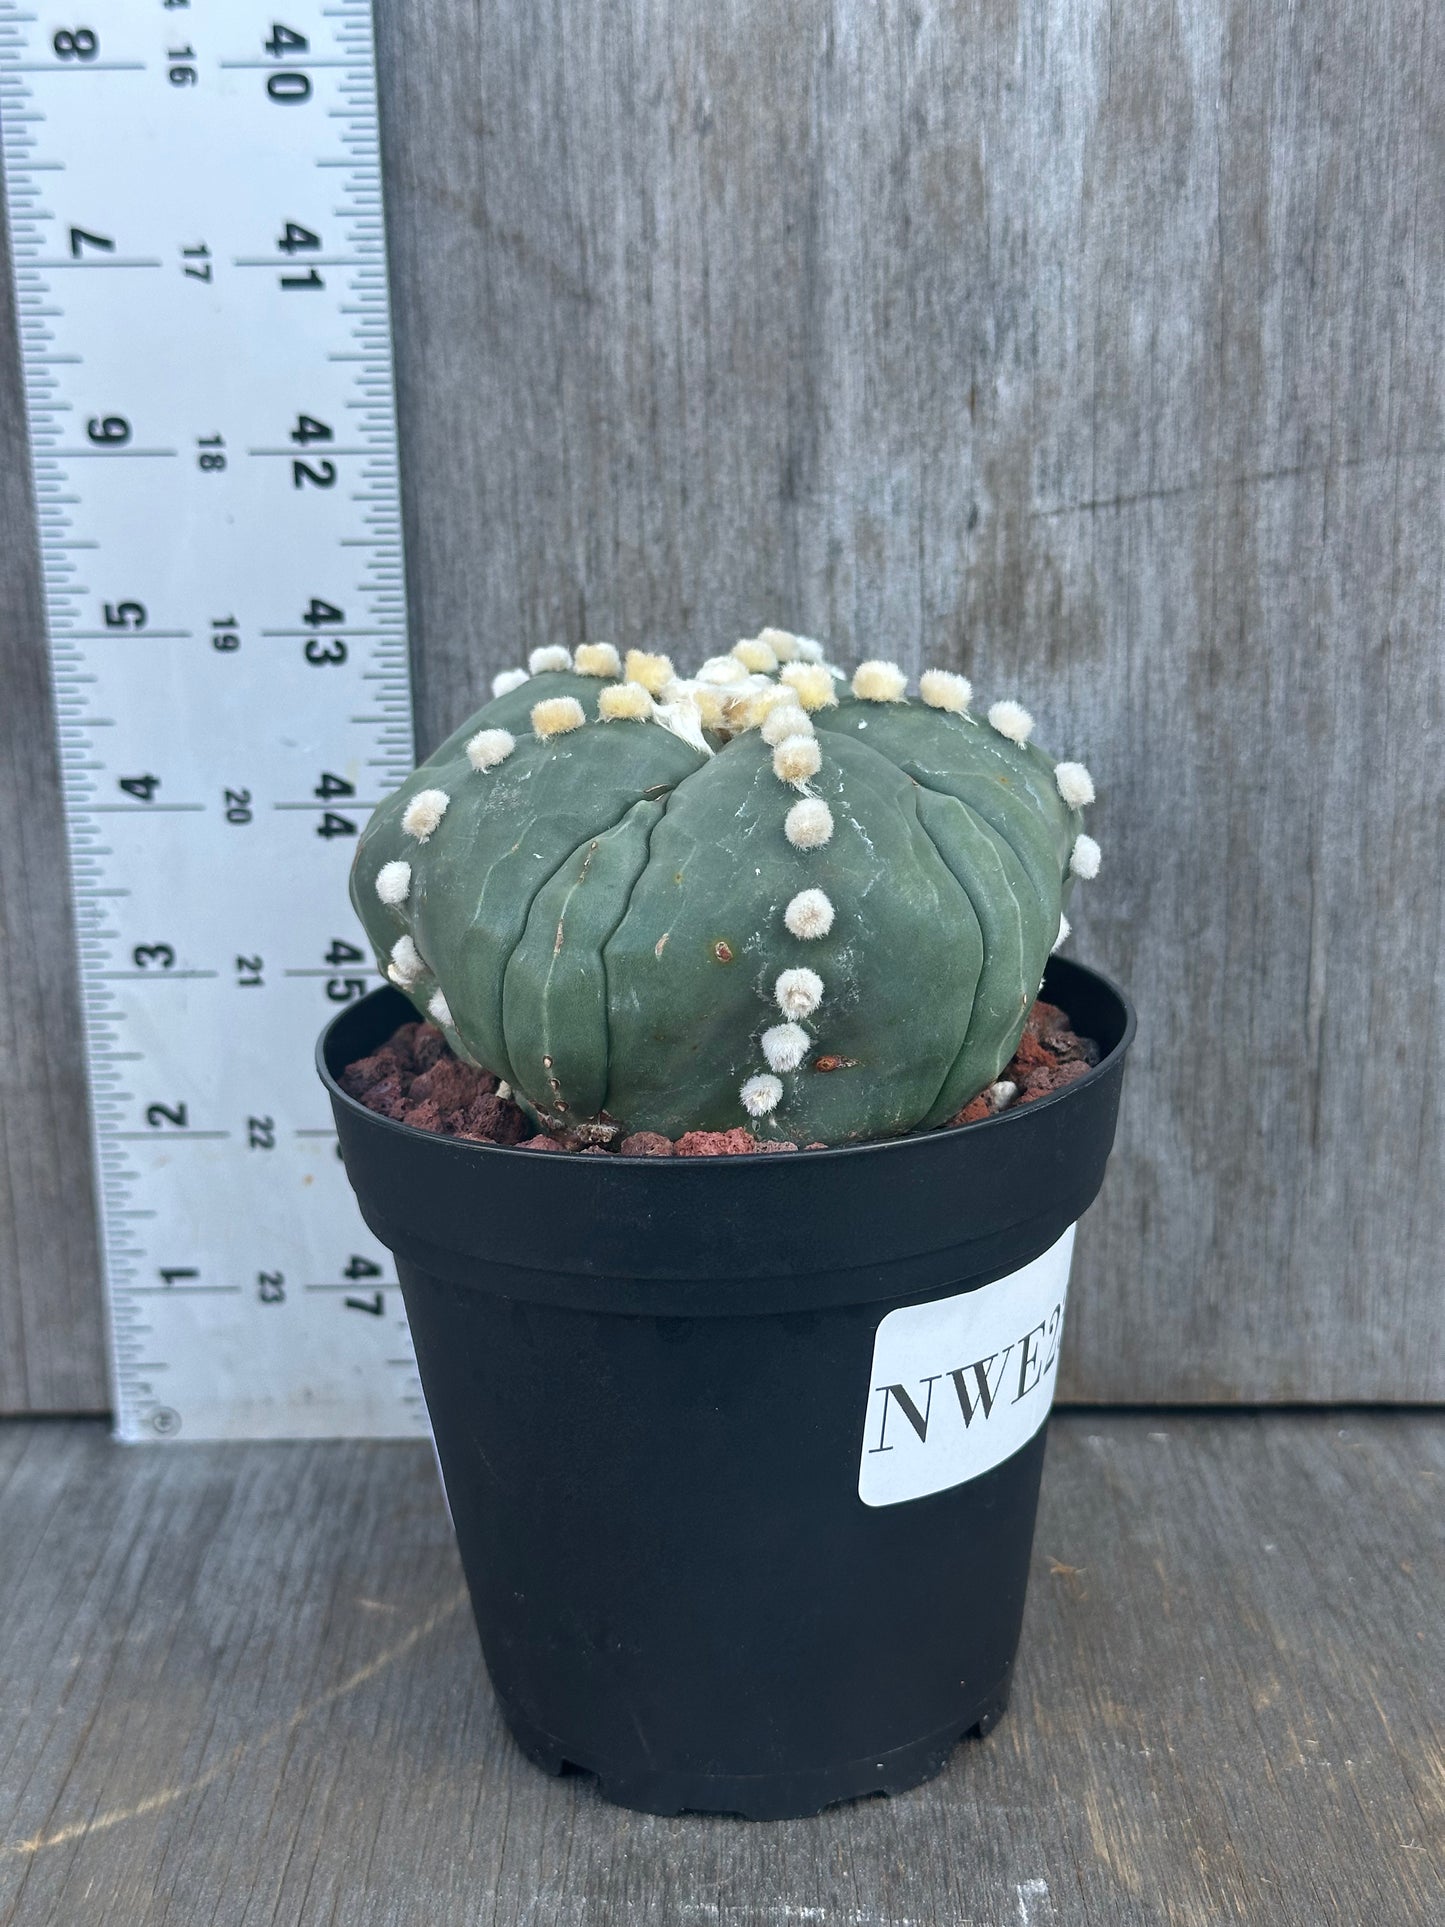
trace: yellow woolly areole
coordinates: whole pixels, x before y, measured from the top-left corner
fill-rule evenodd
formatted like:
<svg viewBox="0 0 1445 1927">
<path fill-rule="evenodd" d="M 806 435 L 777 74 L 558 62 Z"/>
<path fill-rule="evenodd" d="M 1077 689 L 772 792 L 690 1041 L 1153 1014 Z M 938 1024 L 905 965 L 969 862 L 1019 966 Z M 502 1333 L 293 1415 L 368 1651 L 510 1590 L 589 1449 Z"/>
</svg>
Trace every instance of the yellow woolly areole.
<svg viewBox="0 0 1445 1927">
<path fill-rule="evenodd" d="M 761 637 L 740 640 L 734 646 L 730 654 L 747 670 L 754 673 L 772 673 L 777 669 L 779 658 L 770 644 Z"/>
<path fill-rule="evenodd" d="M 832 814 L 827 803 L 820 798 L 808 798 L 793 805 L 789 810 L 785 819 L 785 833 L 789 842 L 799 850 L 810 850 L 826 845 L 833 835 L 834 825 Z"/>
<path fill-rule="evenodd" d="M 942 710 L 960 714 L 967 712 L 972 696 L 972 685 L 964 675 L 930 668 L 920 678 L 920 695 L 926 705 Z"/>
<path fill-rule="evenodd" d="M 618 720 L 650 720 L 654 710 L 653 697 L 640 682 L 628 681 L 615 686 L 602 689 L 598 699 L 598 713 L 601 720 L 608 722 Z"/>
<path fill-rule="evenodd" d="M 407 805 L 401 820 L 402 830 L 422 843 L 426 842 L 439 825 L 449 804 L 449 795 L 440 789 L 430 788 L 416 793 Z"/>
<path fill-rule="evenodd" d="M 783 691 L 788 700 L 771 704 L 761 729 L 763 740 L 771 747 L 776 747 L 789 737 L 813 735 L 814 727 L 809 717 L 797 704 L 791 691 Z"/>
<path fill-rule="evenodd" d="M 494 728 L 480 731 L 466 743 L 466 755 L 473 770 L 483 773 L 497 766 L 512 754 L 515 747 L 515 738 L 506 729 Z"/>
<path fill-rule="evenodd" d="M 801 706 L 809 711 L 836 705 L 837 697 L 834 679 L 828 670 L 820 664 L 793 662 L 785 665 L 780 672 L 781 681 L 792 688 Z"/>
<path fill-rule="evenodd" d="M 544 739 L 569 732 L 583 726 L 586 719 L 580 703 L 572 696 L 545 699 L 532 707 L 530 714 L 531 725 L 535 734 Z"/>
<path fill-rule="evenodd" d="M 699 683 L 689 686 L 689 691 L 698 711 L 702 726 L 706 729 L 717 731 L 726 729 L 726 702 L 723 692 L 718 687 Z"/>
<path fill-rule="evenodd" d="M 646 652 L 636 649 L 629 649 L 624 660 L 623 673 L 627 680 L 639 683 L 655 697 L 660 695 L 665 685 L 674 679 L 675 673 L 671 659 L 664 654 Z"/>
<path fill-rule="evenodd" d="M 724 691 L 724 713 L 728 730 L 734 733 L 741 733 L 760 727 L 771 710 L 770 690 L 750 687 L 736 691 Z"/>
<path fill-rule="evenodd" d="M 789 687 L 770 678 L 755 678 L 770 708 L 786 705 L 800 709 L 795 692 Z"/>
<path fill-rule="evenodd" d="M 906 676 L 895 663 L 877 660 L 870 660 L 860 665 L 852 678 L 852 690 L 857 699 L 880 703 L 891 703 L 904 701 L 907 682 Z"/>
<path fill-rule="evenodd" d="M 570 670 L 572 666 L 572 656 L 564 645 L 548 645 L 533 650 L 528 657 L 528 668 L 532 675 Z"/>
<path fill-rule="evenodd" d="M 821 751 L 815 737 L 795 735 L 787 737 L 774 748 L 772 762 L 774 773 L 780 781 L 801 787 L 821 766 Z"/>
<path fill-rule="evenodd" d="M 574 652 L 573 663 L 577 673 L 598 678 L 614 678 L 621 675 L 621 663 L 617 649 L 610 643 L 601 642 L 579 645 Z"/>
<path fill-rule="evenodd" d="M 778 663 L 790 662 L 798 655 L 797 639 L 792 633 L 771 627 L 766 627 L 760 631 L 756 640 L 768 646 L 772 651 Z"/>
</svg>

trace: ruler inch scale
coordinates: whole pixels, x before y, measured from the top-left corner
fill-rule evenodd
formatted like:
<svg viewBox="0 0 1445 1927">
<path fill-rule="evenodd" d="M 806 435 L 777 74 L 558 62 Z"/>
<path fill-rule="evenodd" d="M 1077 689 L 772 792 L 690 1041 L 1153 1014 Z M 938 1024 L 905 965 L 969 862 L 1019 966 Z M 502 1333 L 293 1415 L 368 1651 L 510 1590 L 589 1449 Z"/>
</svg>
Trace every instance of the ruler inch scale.
<svg viewBox="0 0 1445 1927">
<path fill-rule="evenodd" d="M 311 1058 L 320 1024 L 376 981 L 369 950 L 345 896 L 348 861 L 368 809 L 411 768 L 412 746 L 392 365 L 370 0 L 121 0 L 61 6 L 0 0 L 0 129 L 77 939 L 118 1437 L 128 1440 L 427 1435 L 426 1418 L 392 1261 L 359 1220 Z"/>
</svg>

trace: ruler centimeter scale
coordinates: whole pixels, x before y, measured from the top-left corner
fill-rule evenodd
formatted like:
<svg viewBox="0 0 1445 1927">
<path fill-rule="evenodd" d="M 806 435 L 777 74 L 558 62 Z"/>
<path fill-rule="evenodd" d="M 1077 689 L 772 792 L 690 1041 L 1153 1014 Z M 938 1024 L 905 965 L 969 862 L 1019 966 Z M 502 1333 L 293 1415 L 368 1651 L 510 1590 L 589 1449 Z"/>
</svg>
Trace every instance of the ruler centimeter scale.
<svg viewBox="0 0 1445 1927">
<path fill-rule="evenodd" d="M 345 896 L 348 860 L 369 808 L 411 768 L 412 744 L 390 338 L 370 0 L 274 0 L 282 15 L 247 0 L 0 0 L 0 116 L 91 1078 L 117 1430 L 122 1439 L 425 1435 L 426 1419 L 392 1260 L 360 1223 L 311 1056 L 321 1022 L 373 985 L 372 959 Z"/>
</svg>

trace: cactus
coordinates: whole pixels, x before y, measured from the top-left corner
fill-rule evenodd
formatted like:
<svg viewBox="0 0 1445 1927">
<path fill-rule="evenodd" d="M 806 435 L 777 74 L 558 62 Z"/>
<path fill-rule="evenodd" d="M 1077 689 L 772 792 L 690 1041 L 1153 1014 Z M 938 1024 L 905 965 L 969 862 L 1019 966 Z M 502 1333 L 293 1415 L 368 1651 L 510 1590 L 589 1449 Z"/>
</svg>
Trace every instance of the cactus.
<svg viewBox="0 0 1445 1927">
<path fill-rule="evenodd" d="M 1062 907 L 1073 878 L 1097 873 L 1099 848 L 1081 827 L 1094 788 L 1082 764 L 1054 761 L 1031 741 L 1032 719 L 1013 701 L 974 717 L 966 678 L 931 669 L 913 699 L 894 664 L 865 662 L 848 683 L 809 640 L 768 629 L 682 679 L 665 658 L 598 644 L 535 651 L 528 668 L 499 676 L 496 695 L 374 812 L 351 873 L 353 899 L 386 974 L 438 1025 L 459 1057 L 497 1073 L 541 1126 L 605 1140 L 620 1129 L 676 1135 L 744 1123 L 762 1138 L 831 1144 L 936 1126 L 993 1083 L 1015 1050 L 1051 950 L 1068 933 Z"/>
</svg>

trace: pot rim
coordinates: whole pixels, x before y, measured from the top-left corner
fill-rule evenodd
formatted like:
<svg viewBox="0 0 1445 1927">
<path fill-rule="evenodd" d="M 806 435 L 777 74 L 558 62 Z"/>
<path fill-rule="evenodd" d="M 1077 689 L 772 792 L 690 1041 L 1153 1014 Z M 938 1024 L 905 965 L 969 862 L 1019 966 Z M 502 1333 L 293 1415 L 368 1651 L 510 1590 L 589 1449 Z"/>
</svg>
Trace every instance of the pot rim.
<svg viewBox="0 0 1445 1927">
<path fill-rule="evenodd" d="M 874 1138 L 809 1150 L 800 1145 L 792 1154 L 761 1151 L 714 1157 L 625 1156 L 620 1152 L 608 1152 L 609 1163 L 630 1167 L 668 1167 L 676 1163 L 688 1166 L 755 1164 L 780 1156 L 808 1158 L 812 1162 L 833 1158 L 902 1151 L 923 1142 L 953 1139 L 967 1133 L 1001 1129 L 1062 1103 L 1100 1079 L 1131 1047 L 1137 1031 L 1137 1015 L 1132 1001 L 1114 979 L 1102 971 L 1069 958 L 1050 959 L 1067 970 L 1092 979 L 1117 1001 L 1125 1020 L 1117 1041 L 1085 1075 L 1043 1097 L 965 1125 L 943 1125 L 886 1138 Z M 544 1153 L 426 1131 L 371 1110 L 344 1090 L 326 1062 L 332 1034 L 361 1005 L 351 1002 L 327 1021 L 317 1040 L 314 1053 L 317 1072 L 333 1104 L 341 1104 L 373 1126 L 399 1135 L 401 1139 L 447 1145 L 449 1150 L 494 1157 L 534 1159 Z M 383 983 L 361 1001 L 383 994 L 402 995 Z M 580 1153 L 563 1152 L 564 1163 L 581 1163 Z"/>
</svg>

